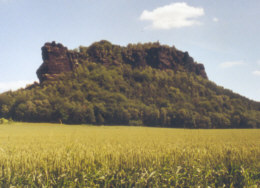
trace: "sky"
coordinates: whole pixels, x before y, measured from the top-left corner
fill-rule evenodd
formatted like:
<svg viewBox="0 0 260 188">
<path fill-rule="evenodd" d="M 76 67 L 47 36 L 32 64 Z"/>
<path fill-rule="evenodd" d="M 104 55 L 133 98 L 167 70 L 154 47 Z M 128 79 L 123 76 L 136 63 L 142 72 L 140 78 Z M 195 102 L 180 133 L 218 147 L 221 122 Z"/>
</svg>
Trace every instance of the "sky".
<svg viewBox="0 0 260 188">
<path fill-rule="evenodd" d="M 41 48 L 46 42 L 57 41 L 72 50 L 80 46 L 88 46 L 97 41 L 107 40 L 115 44 L 124 46 L 130 43 L 158 42 L 175 47 L 180 50 L 189 52 L 196 62 L 204 64 L 209 79 L 217 84 L 256 101 L 260 101 L 260 13 L 260 0 L 254 0 L 186 0 L 182 1 L 170 0 L 77 0 L 71 1 L 67 0 L 0 0 L 0 93 L 9 90 L 14 90 L 38 80 L 35 72 L 42 63 Z"/>
</svg>

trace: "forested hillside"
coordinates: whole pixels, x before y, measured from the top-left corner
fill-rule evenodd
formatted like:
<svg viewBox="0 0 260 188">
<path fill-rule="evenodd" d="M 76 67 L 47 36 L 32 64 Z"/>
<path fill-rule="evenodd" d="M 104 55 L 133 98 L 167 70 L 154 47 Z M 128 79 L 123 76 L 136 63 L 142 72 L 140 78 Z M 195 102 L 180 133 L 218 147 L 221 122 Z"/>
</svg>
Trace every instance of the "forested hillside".
<svg viewBox="0 0 260 188">
<path fill-rule="evenodd" d="M 81 47 L 74 52 L 70 50 L 67 63 L 75 62 L 71 67 L 62 72 L 57 71 L 50 74 L 51 56 L 42 58 L 50 64 L 43 64 L 37 73 L 41 81 L 40 85 L 36 83 L 26 88 L 13 92 L 9 91 L 0 95 L 0 117 L 11 118 L 16 121 L 41 122 L 60 122 L 72 124 L 138 125 L 169 127 L 202 128 L 260 128 L 260 103 L 248 99 L 223 88 L 208 80 L 203 65 L 195 63 L 188 53 L 181 52 L 172 47 L 162 46 L 158 43 L 154 43 L 131 45 L 124 47 L 113 45 L 105 40 L 87 47 Z M 65 54 L 62 58 L 68 58 Z M 47 48 L 46 53 L 51 51 Z"/>
</svg>

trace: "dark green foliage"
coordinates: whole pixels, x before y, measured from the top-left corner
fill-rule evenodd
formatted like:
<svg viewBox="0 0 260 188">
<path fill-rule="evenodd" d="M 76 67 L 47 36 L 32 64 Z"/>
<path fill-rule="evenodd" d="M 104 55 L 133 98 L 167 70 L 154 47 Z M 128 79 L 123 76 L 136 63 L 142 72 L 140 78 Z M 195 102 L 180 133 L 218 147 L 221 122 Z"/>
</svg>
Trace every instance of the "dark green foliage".
<svg viewBox="0 0 260 188">
<path fill-rule="evenodd" d="M 86 60 L 74 71 L 70 73 L 62 74 L 55 80 L 46 81 L 39 85 L 14 92 L 8 92 L 0 95 L 0 117 L 11 118 L 17 121 L 44 122 L 59 122 L 75 124 L 115 124 L 132 125 L 141 124 L 149 126 L 177 127 L 196 128 L 260 128 L 260 104 L 234 93 L 231 91 L 218 86 L 214 83 L 194 73 L 179 69 L 177 70 L 152 68 L 152 66 L 138 67 L 134 68 L 130 63 L 122 63 L 128 58 L 136 56 L 126 54 L 136 52 L 141 53 L 148 53 L 146 49 L 152 49 L 153 45 L 158 45 L 157 43 L 153 44 L 139 45 L 129 45 L 126 49 L 111 45 L 108 41 L 102 41 L 89 47 L 80 47 L 80 52 L 87 57 L 91 54 L 92 60 L 97 63 Z M 109 66 L 103 63 L 109 61 Z M 134 60 L 127 59 L 129 62 Z"/>
</svg>

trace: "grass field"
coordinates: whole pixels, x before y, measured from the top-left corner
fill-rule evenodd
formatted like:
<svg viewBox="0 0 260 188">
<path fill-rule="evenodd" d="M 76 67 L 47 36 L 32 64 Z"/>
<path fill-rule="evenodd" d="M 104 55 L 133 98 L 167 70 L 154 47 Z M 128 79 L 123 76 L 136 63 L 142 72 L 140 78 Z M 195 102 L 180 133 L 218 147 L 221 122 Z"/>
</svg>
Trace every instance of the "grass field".
<svg viewBox="0 0 260 188">
<path fill-rule="evenodd" d="M 0 126 L 0 186 L 5 187 L 15 186 L 22 187 L 118 187 L 212 187 L 260 187 L 260 130 L 195 130 L 158 128 L 113 126 L 109 127 L 99 126 L 82 126 L 49 124 L 15 123 Z"/>
</svg>

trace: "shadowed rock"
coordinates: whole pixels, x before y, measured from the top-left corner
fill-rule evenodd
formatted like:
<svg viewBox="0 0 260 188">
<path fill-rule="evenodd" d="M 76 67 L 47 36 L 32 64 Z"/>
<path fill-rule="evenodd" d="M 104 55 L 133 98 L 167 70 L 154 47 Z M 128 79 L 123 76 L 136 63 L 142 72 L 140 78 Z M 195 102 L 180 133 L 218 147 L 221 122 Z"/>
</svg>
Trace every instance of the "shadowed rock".
<svg viewBox="0 0 260 188">
<path fill-rule="evenodd" d="M 188 52 L 182 52 L 178 50 L 174 47 L 170 47 L 156 43 L 139 44 L 126 47 L 122 47 L 117 45 L 113 45 L 107 41 L 103 40 L 95 43 L 88 47 L 82 47 L 86 49 L 81 53 L 69 50 L 61 44 L 57 44 L 54 42 L 50 43 L 46 43 L 42 48 L 42 53 L 43 63 L 37 71 L 37 75 L 41 83 L 46 80 L 54 79 L 61 73 L 72 71 L 84 60 L 87 60 L 84 62 L 92 62 L 101 63 L 107 65 L 116 65 L 120 66 L 120 64 L 124 63 L 132 65 L 132 67 L 139 67 L 150 66 L 154 68 L 161 69 L 172 69 L 178 71 L 178 70 L 192 72 L 203 77 L 207 79 L 207 75 L 204 68 L 203 64 L 199 64 L 194 62 L 193 58 L 189 56 Z"/>
<path fill-rule="evenodd" d="M 42 48 L 42 56 L 43 62 L 42 64 L 37 71 L 37 75 L 41 83 L 45 80 L 51 79 L 56 77 L 58 74 L 71 71 L 78 65 L 78 60 L 79 54 L 76 52 L 69 51 L 68 49 L 61 44 L 57 44 L 54 42 L 50 43 L 46 43 Z"/>
</svg>

